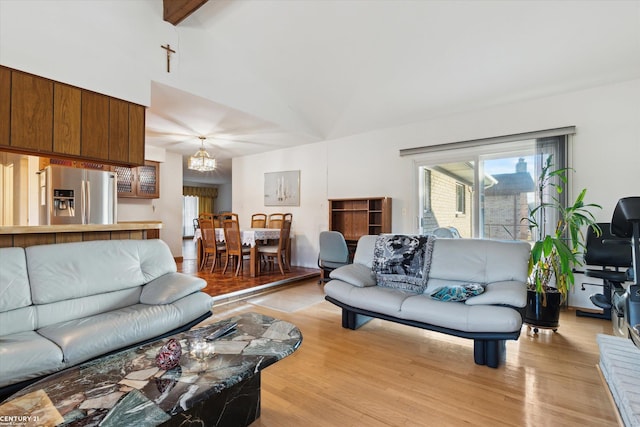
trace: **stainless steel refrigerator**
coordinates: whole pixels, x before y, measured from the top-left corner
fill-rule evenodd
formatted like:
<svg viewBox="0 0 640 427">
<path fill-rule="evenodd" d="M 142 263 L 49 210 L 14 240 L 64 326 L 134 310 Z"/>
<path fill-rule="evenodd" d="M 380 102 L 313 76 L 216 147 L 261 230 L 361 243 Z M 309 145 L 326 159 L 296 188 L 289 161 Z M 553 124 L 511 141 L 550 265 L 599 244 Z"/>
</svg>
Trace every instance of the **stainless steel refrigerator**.
<svg viewBox="0 0 640 427">
<path fill-rule="evenodd" d="M 39 172 L 39 225 L 78 224 L 112 224 L 117 222 L 117 181 L 115 172 L 75 168 L 55 165 L 50 165 Z"/>
</svg>

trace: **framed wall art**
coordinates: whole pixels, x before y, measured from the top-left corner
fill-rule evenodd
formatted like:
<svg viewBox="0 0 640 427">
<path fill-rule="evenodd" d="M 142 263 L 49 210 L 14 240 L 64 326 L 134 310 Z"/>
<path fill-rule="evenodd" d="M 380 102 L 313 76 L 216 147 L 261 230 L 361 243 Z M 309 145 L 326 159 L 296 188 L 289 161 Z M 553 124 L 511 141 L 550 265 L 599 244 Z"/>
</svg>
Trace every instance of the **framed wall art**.
<svg viewBox="0 0 640 427">
<path fill-rule="evenodd" d="M 300 170 L 292 171 L 272 172 L 264 174 L 264 206 L 300 206 Z"/>
</svg>

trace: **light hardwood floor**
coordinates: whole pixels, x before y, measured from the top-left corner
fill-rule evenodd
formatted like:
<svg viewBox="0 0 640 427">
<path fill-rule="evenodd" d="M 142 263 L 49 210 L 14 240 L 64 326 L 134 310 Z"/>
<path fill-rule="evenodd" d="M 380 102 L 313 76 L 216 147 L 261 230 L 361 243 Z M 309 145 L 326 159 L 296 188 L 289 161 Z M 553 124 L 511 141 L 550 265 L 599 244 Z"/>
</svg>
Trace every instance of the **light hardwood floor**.
<svg viewBox="0 0 640 427">
<path fill-rule="evenodd" d="M 524 326 L 519 341 L 507 341 L 507 360 L 498 370 L 474 364 L 472 341 L 375 319 L 356 331 L 342 329 L 340 309 L 325 301 L 291 313 L 242 302 L 214 306 L 214 320 L 223 319 L 240 312 L 253 311 L 279 318 L 295 324 L 303 333 L 303 345 L 293 354 L 262 371 L 262 415 L 251 427 L 326 426 L 536 426 L 616 426 L 616 416 L 596 369 L 598 349 L 595 339 L 598 333 L 612 334 L 611 323 L 601 319 L 577 318 L 572 310 L 562 313 L 559 332 L 542 331 L 536 336 Z M 302 283 L 310 292 L 322 293 L 322 287 L 312 280 Z"/>
</svg>

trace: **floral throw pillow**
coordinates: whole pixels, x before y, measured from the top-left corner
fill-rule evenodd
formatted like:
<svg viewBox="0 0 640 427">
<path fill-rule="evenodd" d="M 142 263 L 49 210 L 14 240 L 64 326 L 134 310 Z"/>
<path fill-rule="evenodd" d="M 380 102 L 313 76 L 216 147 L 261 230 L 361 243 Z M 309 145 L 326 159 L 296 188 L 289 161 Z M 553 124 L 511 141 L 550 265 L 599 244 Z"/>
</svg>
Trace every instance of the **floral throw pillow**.
<svg viewBox="0 0 640 427">
<path fill-rule="evenodd" d="M 458 302 L 465 301 L 474 296 L 479 295 L 484 292 L 484 288 L 481 284 L 475 283 L 467 283 L 458 285 L 444 286 L 437 289 L 437 290 L 430 294 L 431 298 L 442 301 L 447 301 Z"/>
<path fill-rule="evenodd" d="M 377 237 L 374 249 L 374 257 L 372 269 L 376 277 L 377 285 L 418 293 L 422 293 L 426 288 L 431 262 L 431 255 L 433 251 L 433 243 L 435 239 L 433 236 L 413 235 L 382 235 Z"/>
</svg>

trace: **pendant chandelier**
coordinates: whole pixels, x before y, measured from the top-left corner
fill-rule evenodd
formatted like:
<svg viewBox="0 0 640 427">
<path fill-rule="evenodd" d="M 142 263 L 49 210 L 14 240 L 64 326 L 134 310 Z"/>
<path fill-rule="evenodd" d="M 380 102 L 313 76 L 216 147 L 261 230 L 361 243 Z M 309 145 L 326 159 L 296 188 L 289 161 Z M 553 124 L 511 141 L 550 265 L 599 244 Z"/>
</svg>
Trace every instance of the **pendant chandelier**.
<svg viewBox="0 0 640 427">
<path fill-rule="evenodd" d="M 202 172 L 212 171 L 216 169 L 216 159 L 211 157 L 208 153 L 204 148 L 204 141 L 207 137 L 201 136 L 199 138 L 201 141 L 201 148 L 194 155 L 189 158 L 188 165 L 188 169 L 194 170 Z"/>
</svg>

